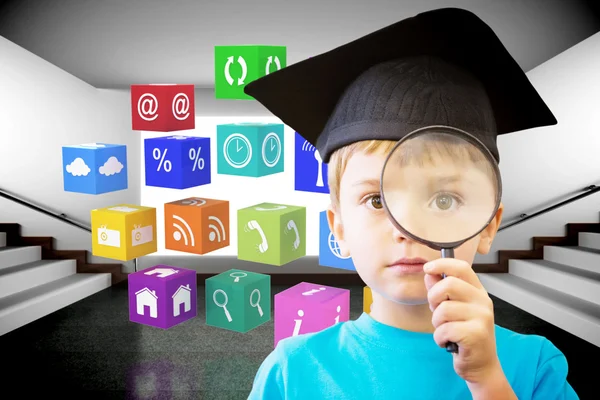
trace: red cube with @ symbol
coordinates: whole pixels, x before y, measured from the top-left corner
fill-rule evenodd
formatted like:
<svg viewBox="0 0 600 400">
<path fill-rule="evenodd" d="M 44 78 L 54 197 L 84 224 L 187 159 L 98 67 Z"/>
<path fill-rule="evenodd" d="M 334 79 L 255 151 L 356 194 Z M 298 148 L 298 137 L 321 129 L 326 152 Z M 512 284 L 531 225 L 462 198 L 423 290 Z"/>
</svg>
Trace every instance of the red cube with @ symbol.
<svg viewBox="0 0 600 400">
<path fill-rule="evenodd" d="M 132 129 L 138 131 L 145 131 L 168 132 L 195 129 L 195 114 L 194 85 L 188 84 L 148 84 L 144 85 L 131 85 Z"/>
</svg>

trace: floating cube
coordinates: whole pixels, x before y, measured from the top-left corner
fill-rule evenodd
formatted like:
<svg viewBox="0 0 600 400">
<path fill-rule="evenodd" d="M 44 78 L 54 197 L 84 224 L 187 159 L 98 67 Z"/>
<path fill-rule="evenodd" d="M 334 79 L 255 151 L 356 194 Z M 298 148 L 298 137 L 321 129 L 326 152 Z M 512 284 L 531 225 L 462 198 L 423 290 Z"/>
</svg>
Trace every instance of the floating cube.
<svg viewBox="0 0 600 400">
<path fill-rule="evenodd" d="M 196 271 L 165 265 L 157 265 L 128 275 L 128 286 L 130 321 L 163 329 L 167 329 L 191 319 L 197 316 L 197 280 Z"/>
<path fill-rule="evenodd" d="M 241 45 L 237 46 L 215 46 L 215 94 L 217 99 L 254 99 L 243 92 L 246 84 L 259 78 L 286 67 L 286 46 L 255 45 Z"/>
<path fill-rule="evenodd" d="M 368 314 L 371 312 L 371 307 L 373 302 L 372 297 L 372 293 L 371 289 L 367 286 L 365 286 L 363 290 L 363 311 Z"/>
<path fill-rule="evenodd" d="M 298 133 L 296 131 L 295 136 L 295 191 L 301 191 L 319 193 L 329 193 L 328 179 L 327 181 L 328 171 L 327 164 L 323 163 L 318 150 Z"/>
<path fill-rule="evenodd" d="M 168 132 L 195 129 L 195 100 L 194 85 L 184 84 L 146 84 L 144 85 L 131 85 L 132 129 L 138 131 L 145 131 Z"/>
<path fill-rule="evenodd" d="M 238 259 L 272 265 L 281 266 L 306 255 L 306 207 L 269 203 L 262 203 L 247 208 L 239 209 L 237 214 L 238 248 Z"/>
<path fill-rule="evenodd" d="M 337 268 L 347 270 L 356 270 L 351 257 L 342 255 L 338 243 L 330 229 L 327 219 L 327 211 L 321 211 L 319 217 L 319 265 L 321 266 Z"/>
<path fill-rule="evenodd" d="M 243 333 L 247 332 L 270 320 L 271 316 L 271 279 L 269 275 L 232 269 L 207 279 L 205 283 L 206 293 L 206 324 L 212 326 Z"/>
<path fill-rule="evenodd" d="M 263 123 L 237 123 L 235 124 L 222 124 L 217 126 L 217 141 L 218 157 L 217 168 L 219 174 L 234 175 L 250 177 L 259 177 L 284 172 L 284 124 Z"/>
<path fill-rule="evenodd" d="M 350 294 L 349 290 L 311 283 L 302 282 L 275 295 L 274 300 L 275 348 L 279 341 L 285 338 L 307 333 L 317 332 L 332 326 L 337 323 L 349 320 Z"/>
<path fill-rule="evenodd" d="M 92 246 L 92 253 L 96 256 L 125 261 L 153 253 L 157 251 L 156 232 L 156 208 L 126 204 L 121 204 L 115 206 L 91 210 Z"/>
<path fill-rule="evenodd" d="M 64 185 L 64 191 L 75 192 L 95 195 L 127 189 L 128 185 L 128 178 L 126 146 L 117 144 L 92 143 L 62 147 L 62 154 Z"/>
<path fill-rule="evenodd" d="M 229 202 L 224 200 L 208 199 L 192 197 L 165 204 L 164 210 L 165 222 L 165 245 L 166 249 L 198 254 L 205 254 L 230 245 L 230 239 Z"/>
<path fill-rule="evenodd" d="M 210 138 L 182 136 L 167 136 L 169 137 L 148 138 L 144 140 L 145 168 L 145 178 L 146 186 L 151 186 L 176 189 L 185 189 L 210 184 L 211 180 Z"/>
</svg>

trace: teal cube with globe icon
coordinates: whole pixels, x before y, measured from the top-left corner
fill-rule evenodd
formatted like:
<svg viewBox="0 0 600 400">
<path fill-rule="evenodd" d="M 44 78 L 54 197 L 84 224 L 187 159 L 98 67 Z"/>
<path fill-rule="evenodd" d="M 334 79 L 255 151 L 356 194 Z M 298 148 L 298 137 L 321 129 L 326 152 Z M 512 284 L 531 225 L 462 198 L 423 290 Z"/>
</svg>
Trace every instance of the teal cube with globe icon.
<svg viewBox="0 0 600 400">
<path fill-rule="evenodd" d="M 217 174 L 232 175 L 250 177 L 260 177 L 284 172 L 284 125 L 277 123 L 265 123 L 250 122 L 246 123 L 239 123 L 221 124 L 217 126 Z"/>
<path fill-rule="evenodd" d="M 287 61 L 287 52 L 285 46 L 267 45 L 230 45 L 228 46 L 214 46 L 214 53 L 215 81 L 215 97 L 218 99 L 231 99 L 252 100 L 253 98 L 244 92 L 244 87 L 250 82 L 286 67 Z"/>
<path fill-rule="evenodd" d="M 205 280 L 206 300 L 206 325 L 243 333 L 247 332 L 271 320 L 271 282 L 270 275 L 236 269 L 231 270 L 221 273 Z"/>
<path fill-rule="evenodd" d="M 277 266 L 281 266 L 306 255 L 306 207 L 271 203 L 263 203 L 240 209 L 237 213 L 238 251 L 238 259 Z"/>
</svg>

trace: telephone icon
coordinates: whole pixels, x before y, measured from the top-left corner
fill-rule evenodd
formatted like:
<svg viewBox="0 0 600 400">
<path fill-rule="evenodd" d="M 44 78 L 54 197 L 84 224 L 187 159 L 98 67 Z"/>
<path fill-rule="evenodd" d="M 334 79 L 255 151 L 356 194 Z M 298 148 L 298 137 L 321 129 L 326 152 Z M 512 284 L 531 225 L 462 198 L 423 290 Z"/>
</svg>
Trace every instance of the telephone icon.
<svg viewBox="0 0 600 400">
<path fill-rule="evenodd" d="M 300 242 L 300 237 L 299 232 L 294 220 L 290 220 L 287 224 L 287 229 L 289 230 L 293 230 L 295 234 L 296 237 L 294 242 L 293 244 L 294 250 L 298 249 Z"/>
<path fill-rule="evenodd" d="M 268 249 L 268 244 L 266 236 L 262 228 L 256 220 L 252 220 L 248 222 L 247 226 L 250 230 L 254 230 L 258 231 L 258 232 L 261 237 L 262 242 L 259 246 L 258 244 L 258 249 L 261 253 L 265 253 Z"/>
</svg>

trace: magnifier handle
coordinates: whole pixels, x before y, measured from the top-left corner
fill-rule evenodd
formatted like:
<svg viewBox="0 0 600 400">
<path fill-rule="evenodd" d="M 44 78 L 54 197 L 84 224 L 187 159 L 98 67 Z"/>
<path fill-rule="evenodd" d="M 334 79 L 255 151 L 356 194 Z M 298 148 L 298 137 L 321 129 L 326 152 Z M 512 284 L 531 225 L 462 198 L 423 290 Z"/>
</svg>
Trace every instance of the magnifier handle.
<svg viewBox="0 0 600 400">
<path fill-rule="evenodd" d="M 450 248 L 451 249 L 441 249 L 441 254 L 442 258 L 454 258 L 454 249 Z M 447 344 L 446 342 L 446 348 L 447 352 L 456 353 L 458 353 L 458 346 L 456 343 L 452 342 L 448 342 Z M 446 278 L 446 274 L 442 274 L 442 278 Z"/>
</svg>

